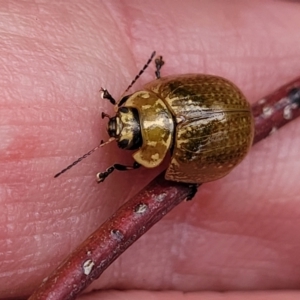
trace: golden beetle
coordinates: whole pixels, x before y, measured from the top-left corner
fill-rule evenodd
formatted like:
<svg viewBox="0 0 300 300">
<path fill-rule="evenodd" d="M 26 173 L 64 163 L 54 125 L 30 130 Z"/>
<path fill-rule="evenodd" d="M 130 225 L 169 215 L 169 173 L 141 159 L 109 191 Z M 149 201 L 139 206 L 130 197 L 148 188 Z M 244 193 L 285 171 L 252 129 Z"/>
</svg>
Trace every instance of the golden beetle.
<svg viewBox="0 0 300 300">
<path fill-rule="evenodd" d="M 130 166 L 115 164 L 103 172 L 97 174 L 97 179 L 100 183 L 115 170 L 124 170 L 135 169 L 141 166 L 148 168 L 153 168 L 158 166 L 162 163 L 168 152 L 171 152 L 171 159 L 165 174 L 167 180 L 197 184 L 218 179 L 228 174 L 246 155 L 252 143 L 253 138 L 254 124 L 250 106 L 242 93 L 234 84 L 227 80 L 217 76 L 198 74 L 191 74 L 160 77 L 160 69 L 164 63 L 161 56 L 155 60 L 157 79 L 145 85 L 144 89 L 123 97 L 120 101 L 116 102 L 106 89 L 102 89 L 103 96 L 116 106 L 116 114 L 113 118 L 103 112 L 101 116 L 109 118 L 107 130 L 110 138 L 106 143 L 102 143 L 56 175 L 56 177 L 99 148 L 111 141 L 115 140 L 120 148 L 128 150 L 136 150 L 133 154 L 134 164 Z M 126 93 L 151 62 L 156 52 L 154 52 L 144 67 L 125 91 Z"/>
</svg>

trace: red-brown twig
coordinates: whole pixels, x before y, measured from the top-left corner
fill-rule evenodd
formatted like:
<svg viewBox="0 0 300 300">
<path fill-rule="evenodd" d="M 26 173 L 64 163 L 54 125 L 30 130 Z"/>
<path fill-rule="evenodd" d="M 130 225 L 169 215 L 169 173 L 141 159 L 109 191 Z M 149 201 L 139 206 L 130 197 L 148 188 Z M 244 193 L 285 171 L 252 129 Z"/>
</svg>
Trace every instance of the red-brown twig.
<svg viewBox="0 0 300 300">
<path fill-rule="evenodd" d="M 32 295 L 29 300 L 45 299 L 60 300 L 73 299 L 88 285 L 94 280 L 98 278 L 107 267 L 124 251 L 133 243 L 155 224 L 168 212 L 187 197 L 191 191 L 189 185 L 166 181 L 161 174 L 134 197 L 126 203 L 79 246 L 41 285 Z M 254 144 L 263 139 L 300 115 L 300 78 L 297 79 L 287 84 L 268 96 L 262 99 L 252 106 L 253 114 L 255 118 L 255 133 Z"/>
</svg>

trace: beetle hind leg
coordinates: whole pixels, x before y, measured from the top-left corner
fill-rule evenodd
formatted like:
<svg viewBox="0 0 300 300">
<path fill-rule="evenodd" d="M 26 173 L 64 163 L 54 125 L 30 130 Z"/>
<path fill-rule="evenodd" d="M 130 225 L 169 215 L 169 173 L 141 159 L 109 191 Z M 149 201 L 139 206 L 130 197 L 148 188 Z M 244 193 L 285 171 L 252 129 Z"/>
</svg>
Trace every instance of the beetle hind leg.
<svg viewBox="0 0 300 300">
<path fill-rule="evenodd" d="M 155 60 L 155 66 L 156 68 L 155 75 L 157 79 L 161 78 L 160 71 L 162 67 L 164 64 L 164 62 L 162 56 L 158 56 Z"/>
<path fill-rule="evenodd" d="M 122 171 L 126 171 L 136 169 L 140 167 L 141 166 L 139 163 L 135 162 L 134 163 L 132 166 L 127 166 L 119 164 L 115 164 L 106 169 L 104 172 L 101 172 L 97 173 L 96 178 L 97 176 L 97 182 L 100 183 L 104 181 L 114 170 Z"/>
<path fill-rule="evenodd" d="M 198 188 L 201 184 L 189 184 L 188 186 L 190 189 L 190 191 L 186 199 L 186 201 L 188 201 L 192 200 L 197 192 Z"/>
</svg>

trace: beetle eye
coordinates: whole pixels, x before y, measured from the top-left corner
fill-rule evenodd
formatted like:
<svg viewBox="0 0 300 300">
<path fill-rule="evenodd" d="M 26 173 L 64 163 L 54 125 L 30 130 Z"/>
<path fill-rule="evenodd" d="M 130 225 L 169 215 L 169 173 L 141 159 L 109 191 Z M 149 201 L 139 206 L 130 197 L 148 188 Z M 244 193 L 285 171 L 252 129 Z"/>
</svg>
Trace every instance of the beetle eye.
<svg viewBox="0 0 300 300">
<path fill-rule="evenodd" d="M 129 140 L 128 139 L 125 139 L 118 141 L 118 146 L 123 149 L 127 147 L 129 143 Z"/>
<path fill-rule="evenodd" d="M 129 111 L 130 110 L 126 107 L 120 107 L 119 110 L 119 112 L 124 113 L 128 113 Z"/>
</svg>

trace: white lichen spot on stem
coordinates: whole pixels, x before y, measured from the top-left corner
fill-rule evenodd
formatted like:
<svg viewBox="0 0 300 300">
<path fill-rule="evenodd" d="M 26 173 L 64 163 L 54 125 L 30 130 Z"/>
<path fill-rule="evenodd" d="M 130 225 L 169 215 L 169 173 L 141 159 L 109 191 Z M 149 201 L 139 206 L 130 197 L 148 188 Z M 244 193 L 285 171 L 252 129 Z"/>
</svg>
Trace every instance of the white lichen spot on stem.
<svg viewBox="0 0 300 300">
<path fill-rule="evenodd" d="M 95 264 L 92 260 L 88 259 L 90 260 L 85 261 L 83 265 L 83 272 L 85 275 L 89 275 L 91 272 Z"/>
</svg>

